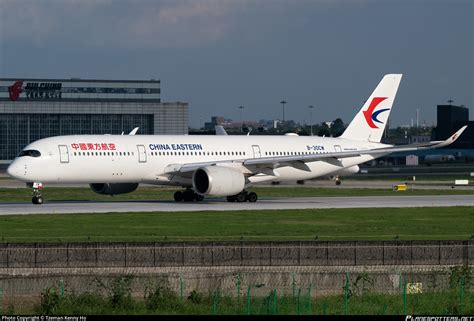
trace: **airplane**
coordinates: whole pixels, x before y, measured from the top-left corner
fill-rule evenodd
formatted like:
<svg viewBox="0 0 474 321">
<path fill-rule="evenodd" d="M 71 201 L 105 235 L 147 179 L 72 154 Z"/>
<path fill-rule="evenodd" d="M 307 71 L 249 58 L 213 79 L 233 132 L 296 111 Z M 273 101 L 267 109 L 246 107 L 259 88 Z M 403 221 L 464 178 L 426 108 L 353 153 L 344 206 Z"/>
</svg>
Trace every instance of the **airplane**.
<svg viewBox="0 0 474 321">
<path fill-rule="evenodd" d="M 354 166 L 349 168 L 345 168 L 339 171 L 332 173 L 328 177 L 329 179 L 334 180 L 336 185 L 340 185 L 341 183 L 341 177 L 351 176 L 359 172 L 359 170 L 360 170 L 358 166 Z M 215 134 L 218 135 L 228 135 L 228 134 L 223 126 L 224 125 L 215 125 Z M 304 184 L 304 180 L 300 180 L 296 182 L 299 184 Z M 278 184 L 281 182 L 277 181 L 272 181 L 272 184 Z M 249 131 L 247 135 L 250 135 L 250 131 Z"/>
<path fill-rule="evenodd" d="M 341 172 L 358 172 L 358 165 L 391 153 L 444 147 L 454 142 L 468 126 L 463 127 L 445 141 L 435 141 L 422 144 L 396 146 L 380 143 L 401 80 L 402 74 L 386 74 L 340 137 L 299 136 L 295 134 L 280 136 L 238 136 L 218 135 L 200 136 L 178 135 L 82 135 L 60 136 L 41 139 L 26 146 L 7 168 L 7 173 L 12 177 L 25 182 L 33 189 L 32 204 L 43 204 L 41 192 L 44 183 L 87 183 L 95 193 L 113 195 L 134 192 L 140 184 L 180 186 L 185 189 L 174 192 L 174 201 L 201 201 L 206 197 L 226 197 L 228 202 L 256 202 L 259 196 L 254 192 L 246 192 L 248 187 L 261 182 L 306 180 Z"/>
</svg>

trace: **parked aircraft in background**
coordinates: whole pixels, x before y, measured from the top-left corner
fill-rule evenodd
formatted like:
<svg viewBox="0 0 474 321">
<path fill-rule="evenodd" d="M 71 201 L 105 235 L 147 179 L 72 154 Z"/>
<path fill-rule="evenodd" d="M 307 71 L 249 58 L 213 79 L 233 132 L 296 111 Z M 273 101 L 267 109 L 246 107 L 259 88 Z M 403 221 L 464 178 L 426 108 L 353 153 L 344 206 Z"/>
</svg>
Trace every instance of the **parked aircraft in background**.
<svg viewBox="0 0 474 321">
<path fill-rule="evenodd" d="M 466 125 L 445 141 L 438 141 L 415 145 L 393 146 L 380 143 L 402 76 L 398 74 L 387 74 L 381 81 L 342 135 L 338 138 L 290 135 L 280 136 L 233 136 L 223 135 L 201 136 L 107 135 L 87 135 L 61 136 L 42 139 L 27 145 L 7 169 L 9 175 L 33 187 L 33 204 L 43 204 L 40 188 L 43 183 L 88 183 L 95 193 L 110 195 L 133 192 L 140 183 L 181 186 L 185 189 L 174 194 L 175 201 L 198 201 L 208 196 L 226 197 L 229 202 L 257 202 L 257 193 L 245 191 L 247 187 L 260 182 L 305 180 L 345 171 L 356 171 L 360 164 L 394 152 L 408 151 L 447 146 L 456 140 L 466 127 Z"/>
</svg>

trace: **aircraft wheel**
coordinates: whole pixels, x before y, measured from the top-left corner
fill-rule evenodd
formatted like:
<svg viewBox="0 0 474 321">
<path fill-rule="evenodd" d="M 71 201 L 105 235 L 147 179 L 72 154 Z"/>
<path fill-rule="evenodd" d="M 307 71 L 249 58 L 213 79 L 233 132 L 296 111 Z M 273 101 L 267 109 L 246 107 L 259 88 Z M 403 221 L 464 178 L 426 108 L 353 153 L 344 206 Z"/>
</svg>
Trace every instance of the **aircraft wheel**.
<svg viewBox="0 0 474 321">
<path fill-rule="evenodd" d="M 239 202 L 245 202 L 247 200 L 246 193 L 242 192 L 236 195 L 236 201 Z"/>
<path fill-rule="evenodd" d="M 197 193 L 194 193 L 194 199 L 199 202 L 199 201 L 203 201 L 204 200 L 204 196 L 201 195 Z"/>
<path fill-rule="evenodd" d="M 174 194 L 174 199 L 176 202 L 180 202 L 183 201 L 183 193 L 180 191 L 176 191 Z"/>
<path fill-rule="evenodd" d="M 32 203 L 36 205 L 40 205 L 43 204 L 43 198 L 40 196 L 33 196 L 32 201 Z"/>
<path fill-rule="evenodd" d="M 235 202 L 236 201 L 236 197 L 234 196 L 227 196 L 227 198 L 226 198 L 228 202 Z"/>
<path fill-rule="evenodd" d="M 190 202 L 194 201 L 194 192 L 189 190 L 188 190 L 184 192 L 183 193 L 183 198 L 184 202 Z"/>
<path fill-rule="evenodd" d="M 336 180 L 335 183 L 337 186 L 341 185 L 342 181 L 341 183 L 341 180 Z"/>
<path fill-rule="evenodd" d="M 256 202 L 258 198 L 256 193 L 252 192 L 250 192 L 247 196 L 248 203 L 249 202 Z"/>
</svg>

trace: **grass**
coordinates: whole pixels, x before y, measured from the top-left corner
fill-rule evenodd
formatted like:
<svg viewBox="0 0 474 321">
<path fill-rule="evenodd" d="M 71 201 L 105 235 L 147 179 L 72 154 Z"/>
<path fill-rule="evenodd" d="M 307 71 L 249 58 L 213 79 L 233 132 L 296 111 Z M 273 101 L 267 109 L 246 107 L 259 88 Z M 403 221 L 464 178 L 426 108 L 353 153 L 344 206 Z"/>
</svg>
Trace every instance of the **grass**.
<svg viewBox="0 0 474 321">
<path fill-rule="evenodd" d="M 474 301 L 468 287 L 461 299 L 458 286 L 441 292 L 422 293 L 407 295 L 405 302 L 403 294 L 379 294 L 370 292 L 352 296 L 337 295 L 312 297 L 306 288 L 298 289 L 295 296 L 283 296 L 275 289 L 270 290 L 266 297 L 248 296 L 246 290 L 239 298 L 217 291 L 207 294 L 195 291 L 187 292 L 181 297 L 168 288 L 160 286 L 148 288 L 142 298 L 132 297 L 130 283 L 131 277 L 117 279 L 104 291 L 89 293 L 76 294 L 66 291 L 64 296 L 60 294 L 60 290 L 54 287 L 46 288 L 42 293 L 40 302 L 31 307 L 9 305 L 6 314 L 88 315 L 112 314 L 117 315 L 167 314 L 172 315 L 269 315 L 273 314 L 284 315 L 350 315 L 371 314 L 375 315 L 392 314 L 396 315 L 405 314 L 447 315 L 470 314 L 474 313 Z M 317 291 L 313 289 L 312 294 L 317 296 Z"/>
<path fill-rule="evenodd" d="M 259 198 L 288 197 L 303 197 L 332 196 L 336 197 L 343 196 L 390 196 L 411 195 L 415 196 L 424 195 L 449 195 L 474 194 L 474 189 L 465 190 L 455 189 L 419 189 L 409 190 L 405 192 L 394 192 L 390 189 L 348 188 L 329 188 L 307 187 L 299 186 L 295 187 L 281 186 L 263 186 L 249 189 L 258 193 Z M 131 193 L 111 196 L 105 195 L 100 195 L 93 192 L 88 188 L 78 187 L 47 187 L 41 190 L 46 201 L 77 201 L 81 200 L 100 201 L 149 200 L 172 200 L 174 192 L 181 188 L 140 187 L 137 191 Z M 0 202 L 31 202 L 31 189 L 25 188 L 0 188 Z"/>
<path fill-rule="evenodd" d="M 239 211 L 133 213 L 24 215 L 0 216 L 0 236 L 2 242 L 67 242 L 110 241 L 114 242 L 125 241 L 129 242 L 148 241 L 180 241 L 283 240 L 415 240 L 464 240 L 474 238 L 474 207 L 454 207 L 436 208 L 408 208 L 332 209 Z"/>
</svg>

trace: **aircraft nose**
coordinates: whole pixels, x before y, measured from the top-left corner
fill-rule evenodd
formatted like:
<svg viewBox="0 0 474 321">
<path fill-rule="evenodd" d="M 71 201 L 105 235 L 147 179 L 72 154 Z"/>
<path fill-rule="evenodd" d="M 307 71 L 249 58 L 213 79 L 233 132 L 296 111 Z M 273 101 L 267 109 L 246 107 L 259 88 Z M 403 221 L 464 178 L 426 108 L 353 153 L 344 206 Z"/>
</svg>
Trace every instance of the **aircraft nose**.
<svg viewBox="0 0 474 321">
<path fill-rule="evenodd" d="M 20 176 L 20 171 L 21 169 L 19 164 L 17 163 L 19 162 L 14 161 L 8 166 L 7 170 L 7 174 L 12 177 L 15 178 L 19 178 Z"/>
</svg>

